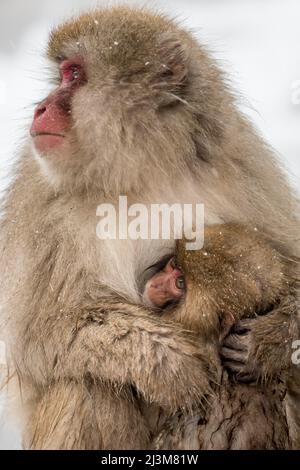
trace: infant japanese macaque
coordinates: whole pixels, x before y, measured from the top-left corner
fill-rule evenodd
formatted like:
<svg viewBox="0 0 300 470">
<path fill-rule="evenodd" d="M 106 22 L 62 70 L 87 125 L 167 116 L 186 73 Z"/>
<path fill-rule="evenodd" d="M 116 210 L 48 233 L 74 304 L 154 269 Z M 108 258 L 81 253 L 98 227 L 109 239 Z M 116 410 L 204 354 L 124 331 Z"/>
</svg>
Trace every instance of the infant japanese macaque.
<svg viewBox="0 0 300 470">
<path fill-rule="evenodd" d="M 189 251 L 185 249 L 185 240 L 181 240 L 177 244 L 175 256 L 162 259 L 152 268 L 157 272 L 146 283 L 143 294 L 143 300 L 146 305 L 158 309 L 163 309 L 170 319 L 181 322 L 188 329 L 204 334 L 218 334 L 228 330 L 235 322 L 244 317 L 251 317 L 263 313 L 272 307 L 288 289 L 288 285 L 285 279 L 283 260 L 258 231 L 254 228 L 250 229 L 239 225 L 231 224 L 213 226 L 206 228 L 204 246 L 201 250 Z"/>
<path fill-rule="evenodd" d="M 186 251 L 184 239 L 178 242 L 174 258 L 161 260 L 156 266 L 156 272 L 146 283 L 143 294 L 145 304 L 161 312 L 164 318 L 181 323 L 184 328 L 193 331 L 207 346 L 208 353 L 218 365 L 218 382 L 215 396 L 204 414 L 199 413 L 197 419 L 182 415 L 171 419 L 170 428 L 174 429 L 174 419 L 178 419 L 178 432 L 171 438 L 166 431 L 162 432 L 156 443 L 156 448 L 169 449 L 176 448 L 184 437 L 180 432 L 187 425 L 194 426 L 195 442 L 200 442 L 200 449 L 272 449 L 291 448 L 284 398 L 286 390 L 282 378 L 267 376 L 276 355 L 276 344 L 289 338 L 289 327 L 295 319 L 281 311 L 278 318 L 269 312 L 279 307 L 281 299 L 288 295 L 291 287 L 285 276 L 285 261 L 256 229 L 230 224 L 208 227 L 205 232 L 205 241 L 203 249 L 196 251 Z M 223 364 L 220 359 L 221 343 L 235 324 L 238 335 L 230 334 L 222 350 Z M 239 372 L 243 378 L 243 383 L 236 380 L 240 375 L 229 375 L 224 367 L 228 363 L 232 371 Z M 259 328 L 250 331 L 251 321 Z M 186 448 L 192 445 L 189 440 Z"/>
</svg>

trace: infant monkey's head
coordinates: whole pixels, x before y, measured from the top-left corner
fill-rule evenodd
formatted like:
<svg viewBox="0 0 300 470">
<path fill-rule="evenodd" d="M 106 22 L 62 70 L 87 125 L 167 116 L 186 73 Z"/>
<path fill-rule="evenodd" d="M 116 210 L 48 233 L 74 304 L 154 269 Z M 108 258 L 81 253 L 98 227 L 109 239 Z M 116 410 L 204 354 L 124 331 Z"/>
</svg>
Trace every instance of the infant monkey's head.
<svg viewBox="0 0 300 470">
<path fill-rule="evenodd" d="M 148 281 L 145 286 L 143 294 L 143 300 L 144 304 L 151 307 L 162 308 L 179 301 L 184 296 L 185 290 L 185 279 L 182 271 L 177 264 L 175 256 L 171 257 L 173 258 L 160 260 L 154 267 L 156 272 Z"/>
<path fill-rule="evenodd" d="M 153 269 L 154 273 L 150 279 L 146 282 L 143 293 L 143 303 L 148 306 L 161 309 L 177 304 L 182 299 L 186 299 L 187 287 L 191 287 L 194 283 L 198 283 L 199 269 L 198 265 L 202 262 L 203 256 L 201 249 L 190 253 L 186 249 L 186 240 L 177 240 L 175 251 L 175 255 L 171 256 L 167 256 L 163 258 L 149 268 Z"/>
<path fill-rule="evenodd" d="M 277 304 L 280 297 L 288 292 L 289 284 L 286 280 L 284 259 L 277 252 L 263 235 L 256 230 L 235 224 L 224 224 L 206 227 L 204 245 L 202 249 L 196 250 L 187 250 L 185 240 L 177 240 L 174 257 L 162 260 L 155 267 L 154 275 L 146 283 L 143 295 L 144 303 L 149 306 L 163 309 L 179 303 L 178 308 L 164 310 L 164 315 L 169 313 L 187 329 L 204 332 L 208 335 L 226 332 L 238 319 L 264 313 Z"/>
<path fill-rule="evenodd" d="M 177 303 L 182 299 L 186 299 L 187 292 L 194 284 L 198 285 L 199 279 L 202 275 L 200 267 L 205 257 L 202 250 L 190 251 L 186 250 L 186 240 L 177 240 L 175 250 L 175 255 L 165 257 L 149 268 L 154 269 L 154 274 L 147 282 L 144 288 L 143 295 L 143 303 L 148 306 L 162 309 L 168 306 L 171 306 Z"/>
</svg>

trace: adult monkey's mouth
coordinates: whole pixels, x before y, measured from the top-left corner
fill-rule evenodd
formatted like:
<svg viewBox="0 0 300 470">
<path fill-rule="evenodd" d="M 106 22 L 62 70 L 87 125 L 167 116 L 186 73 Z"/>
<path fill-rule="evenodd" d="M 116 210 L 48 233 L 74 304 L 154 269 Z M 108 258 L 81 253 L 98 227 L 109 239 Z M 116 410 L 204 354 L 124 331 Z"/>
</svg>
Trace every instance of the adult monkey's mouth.
<svg viewBox="0 0 300 470">
<path fill-rule="evenodd" d="M 30 134 L 33 139 L 34 145 L 34 146 L 38 152 L 43 153 L 44 153 L 53 149 L 54 149 L 60 145 L 61 145 L 66 136 L 63 134 L 51 132 L 45 132 L 31 131 Z"/>
<path fill-rule="evenodd" d="M 31 137 L 36 138 L 34 137 L 45 136 L 52 136 L 63 137 L 64 139 L 65 135 L 64 134 L 48 132 L 41 132 L 31 131 L 30 133 Z"/>
</svg>

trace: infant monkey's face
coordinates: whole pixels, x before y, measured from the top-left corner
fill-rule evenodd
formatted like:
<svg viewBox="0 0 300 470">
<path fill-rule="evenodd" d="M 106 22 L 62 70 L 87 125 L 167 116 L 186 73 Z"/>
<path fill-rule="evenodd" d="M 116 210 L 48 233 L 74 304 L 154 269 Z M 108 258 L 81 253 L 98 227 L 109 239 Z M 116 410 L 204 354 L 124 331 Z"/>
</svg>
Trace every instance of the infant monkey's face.
<svg viewBox="0 0 300 470">
<path fill-rule="evenodd" d="M 179 301 L 184 294 L 185 290 L 185 280 L 182 272 L 177 265 L 174 256 L 166 264 L 162 269 L 151 277 L 146 284 L 143 294 L 143 301 L 147 306 L 161 308 L 165 307 L 169 302 Z"/>
</svg>

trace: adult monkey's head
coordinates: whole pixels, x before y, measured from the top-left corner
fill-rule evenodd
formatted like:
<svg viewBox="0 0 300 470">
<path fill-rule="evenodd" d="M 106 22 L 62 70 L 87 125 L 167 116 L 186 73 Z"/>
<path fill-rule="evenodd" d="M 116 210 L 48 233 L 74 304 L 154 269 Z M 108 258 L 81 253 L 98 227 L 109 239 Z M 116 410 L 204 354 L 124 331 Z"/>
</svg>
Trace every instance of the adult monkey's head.
<svg viewBox="0 0 300 470">
<path fill-rule="evenodd" d="M 154 180 L 160 174 L 172 179 L 197 167 L 200 160 L 208 164 L 215 145 L 219 146 L 223 138 L 225 114 L 229 112 L 231 99 L 222 82 L 220 72 L 192 36 L 181 29 L 172 21 L 163 16 L 140 10 L 119 7 L 111 9 L 97 10 L 65 23 L 52 32 L 48 47 L 48 55 L 54 64 L 54 73 L 57 87 L 50 96 L 37 107 L 31 131 L 35 147 L 42 160 L 42 168 L 47 168 L 53 182 L 67 186 L 75 191 L 80 187 L 95 187 L 122 192 L 144 188 L 151 174 Z"/>
</svg>

